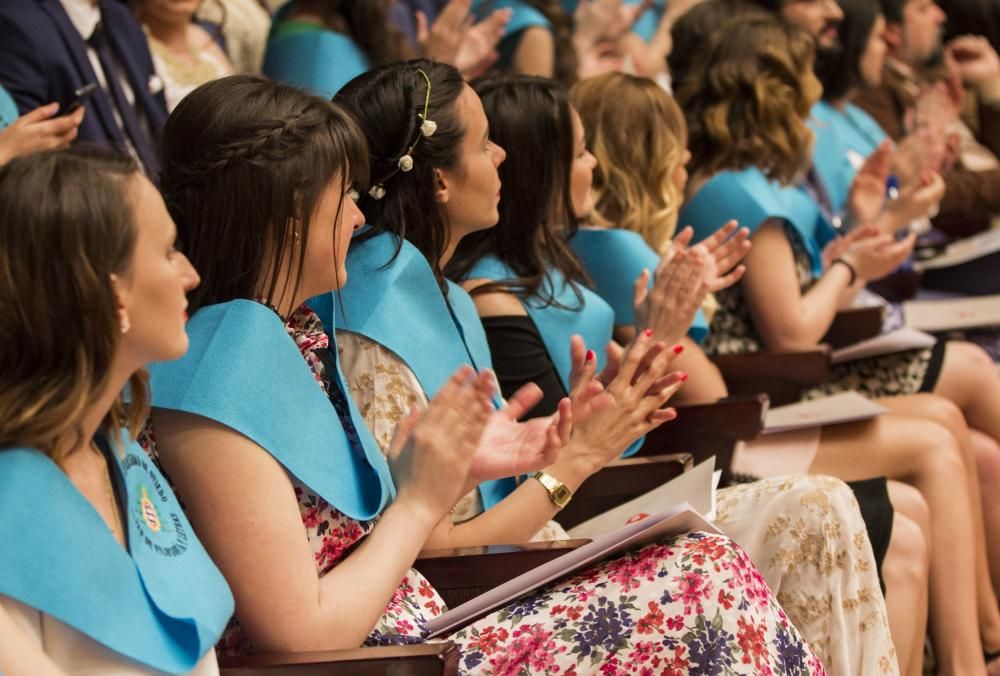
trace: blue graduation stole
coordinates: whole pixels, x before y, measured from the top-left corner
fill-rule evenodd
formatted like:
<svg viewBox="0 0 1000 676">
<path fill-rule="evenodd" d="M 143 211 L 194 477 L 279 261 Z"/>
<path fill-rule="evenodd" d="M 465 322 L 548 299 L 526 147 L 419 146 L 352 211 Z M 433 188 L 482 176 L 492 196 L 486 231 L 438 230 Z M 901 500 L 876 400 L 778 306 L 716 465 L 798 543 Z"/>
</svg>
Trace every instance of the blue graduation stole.
<svg viewBox="0 0 1000 676">
<path fill-rule="evenodd" d="M 0 130 L 4 129 L 18 119 L 19 112 L 15 102 L 5 88 L 0 85 Z"/>
<path fill-rule="evenodd" d="M 634 326 L 633 285 L 644 268 L 650 270 L 650 286 L 661 258 L 638 233 L 618 228 L 580 228 L 568 243 L 581 261 L 594 284 L 594 289 L 600 297 L 612 307 L 615 317 L 615 325 Z M 708 324 L 703 312 L 699 309 L 688 332 L 688 336 L 700 344 L 708 334 Z"/>
<path fill-rule="evenodd" d="M 383 232 L 369 239 L 352 241 L 347 260 L 348 281 L 338 293 L 329 293 L 311 299 L 308 303 L 327 327 L 335 321 L 337 328 L 362 335 L 393 352 L 412 370 L 428 398 L 432 398 L 460 366 L 469 364 L 477 370 L 493 368 L 486 336 L 473 301 L 462 288 L 448 281 L 448 296 L 446 300 L 426 258 L 414 245 L 404 240 L 397 256 L 393 259 L 399 240 L 393 233 Z M 480 484 L 478 488 L 485 508 L 493 507 L 517 487 L 515 480 L 511 478 Z M 342 305 L 343 311 L 337 311 L 337 302 Z"/>
<path fill-rule="evenodd" d="M 47 455 L 26 447 L 0 451 L 0 592 L 67 624 L 116 653 L 163 672 L 189 672 L 220 638 L 234 609 L 234 600 L 224 579 L 200 543 L 164 477 L 137 444 L 129 442 L 122 452 L 112 452 L 111 473 L 125 502 L 122 517 L 127 529 L 128 552 L 117 542 L 100 515 Z"/>
<path fill-rule="evenodd" d="M 813 276 L 818 277 L 822 272 L 822 248 L 836 233 L 823 217 L 816 203 L 799 187 L 782 185 L 768 179 L 755 166 L 739 171 L 723 171 L 712 177 L 682 208 L 679 221 L 694 227 L 694 241 L 705 239 L 730 219 L 736 219 L 753 233 L 767 220 L 773 218 L 783 220 L 794 228 L 809 256 Z"/>
<path fill-rule="evenodd" d="M 275 312 L 261 304 L 246 300 L 236 300 L 200 308 L 186 325 L 191 344 L 186 355 L 179 360 L 150 367 L 152 407 L 182 411 L 214 420 L 249 438 L 268 452 L 291 474 L 345 515 L 362 522 L 376 517 L 396 495 L 388 465 L 348 394 L 340 371 L 333 331 L 329 329 L 330 353 L 335 368 L 328 374 L 347 402 L 354 429 L 346 431 L 331 402 Z M 348 439 L 353 431 L 361 448 Z"/>
<path fill-rule="evenodd" d="M 572 370 L 572 360 L 570 354 L 570 338 L 577 334 L 582 336 L 588 348 L 596 352 L 598 373 L 603 368 L 605 361 L 605 347 L 611 341 L 615 317 L 613 309 L 597 294 L 584 286 L 571 283 L 556 269 L 548 269 L 543 282 L 544 288 L 541 295 L 530 298 L 519 297 L 529 317 L 536 326 L 554 368 L 566 392 L 571 390 L 570 378 Z M 518 278 L 517 272 L 492 255 L 478 260 L 466 276 L 470 279 L 485 279 L 500 281 Z M 634 442 L 622 455 L 627 458 L 637 452 L 644 441 L 644 437 Z M 559 305 L 546 302 L 552 297 Z M 582 302 L 577 296 L 574 289 L 581 294 Z"/>
<path fill-rule="evenodd" d="M 809 125 L 814 132 L 816 140 L 813 152 L 813 165 L 829 196 L 834 210 L 840 212 L 845 208 L 851 184 L 857 172 L 863 163 L 887 137 L 877 122 L 857 106 L 849 103 L 842 112 L 825 101 L 821 101 L 812 108 Z"/>
<path fill-rule="evenodd" d="M 520 297 L 521 303 L 538 330 L 549 356 L 566 392 L 571 390 L 570 379 L 572 364 L 570 353 L 570 338 L 577 333 L 582 336 L 588 348 L 597 354 L 598 371 L 604 366 L 604 349 L 611 340 L 614 321 L 614 311 L 599 295 L 579 284 L 572 284 L 558 270 L 548 269 L 543 282 L 544 287 L 538 295 L 530 298 Z M 467 275 L 468 279 L 486 279 L 496 281 L 515 279 L 519 276 L 515 271 L 494 256 L 486 256 L 477 261 Z M 553 298 L 558 305 L 546 301 Z M 574 291 L 580 292 L 579 298 Z"/>
<path fill-rule="evenodd" d="M 473 301 L 462 288 L 448 281 L 448 298 L 444 296 L 429 264 L 421 252 L 409 242 L 404 240 L 398 256 L 393 259 L 399 240 L 393 233 L 383 232 L 369 239 L 352 241 L 347 259 L 348 281 L 338 293 L 326 293 L 307 302 L 325 324 L 362 335 L 390 350 L 409 366 L 429 397 L 433 397 L 461 365 L 470 364 L 478 370 L 492 368 L 491 356 L 485 334 Z"/>
<path fill-rule="evenodd" d="M 327 29 L 320 28 L 314 31 L 280 33 L 280 26 L 292 8 L 290 1 L 280 8 L 273 19 L 273 28 L 268 40 L 262 71 L 269 78 L 301 88 L 326 99 L 332 98 L 344 85 L 355 77 L 369 70 L 370 62 L 364 53 L 352 39 L 346 35 Z"/>
</svg>

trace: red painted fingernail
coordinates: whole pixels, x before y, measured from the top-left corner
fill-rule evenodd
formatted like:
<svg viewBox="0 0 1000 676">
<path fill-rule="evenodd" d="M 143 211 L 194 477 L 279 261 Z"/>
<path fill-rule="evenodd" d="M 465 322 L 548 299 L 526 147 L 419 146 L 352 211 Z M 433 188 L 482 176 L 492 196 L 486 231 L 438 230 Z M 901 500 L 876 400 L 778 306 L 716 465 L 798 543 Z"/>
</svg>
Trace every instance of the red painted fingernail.
<svg viewBox="0 0 1000 676">
<path fill-rule="evenodd" d="M 652 329 L 646 329 L 643 333 L 644 336 L 648 338 L 652 336 L 654 334 L 653 333 Z"/>
<path fill-rule="evenodd" d="M 594 360 L 596 357 L 596 355 L 593 350 L 588 350 L 585 358 L 586 362 L 590 362 Z"/>
<path fill-rule="evenodd" d="M 688 374 L 682 372 L 681 374 L 680 372 L 680 380 L 682 383 L 687 381 L 689 377 Z"/>
<path fill-rule="evenodd" d="M 677 344 L 672 348 L 674 353 L 679 355 L 679 354 L 683 352 L 684 348 L 684 346 L 680 344 Z"/>
</svg>

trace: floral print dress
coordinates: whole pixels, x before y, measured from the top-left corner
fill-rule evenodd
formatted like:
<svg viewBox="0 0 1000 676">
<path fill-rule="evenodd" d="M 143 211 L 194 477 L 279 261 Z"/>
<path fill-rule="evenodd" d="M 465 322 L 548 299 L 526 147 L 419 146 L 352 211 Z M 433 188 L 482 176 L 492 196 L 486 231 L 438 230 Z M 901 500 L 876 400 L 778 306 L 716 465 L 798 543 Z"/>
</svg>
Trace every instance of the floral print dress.
<svg viewBox="0 0 1000 676">
<path fill-rule="evenodd" d="M 696 532 L 655 543 L 569 576 L 520 599 L 441 639 L 455 643 L 461 651 L 459 668 L 461 674 L 544 675 L 763 674 L 825 675 L 825 667 L 783 611 L 763 577 L 740 546 L 725 536 Z M 320 578 L 335 567 L 377 525 L 377 519 L 363 523 L 346 516 L 292 477 L 303 523 Z M 365 642 L 365 646 L 422 642 L 427 634 L 426 622 L 448 610 L 440 596 L 418 570 L 412 569 L 404 577 Z M 318 317 L 305 305 L 287 321 L 286 328 L 313 370 L 319 386 L 326 388 L 325 367 L 317 351 L 329 348 L 329 340 Z M 253 649 L 238 620 L 233 618 L 216 649 L 220 657 L 253 654 Z M 345 394 L 335 390 L 330 397 L 342 420 L 347 419 Z M 155 460 L 155 431 L 148 425 L 140 441 Z"/>
<path fill-rule="evenodd" d="M 460 671 L 465 674 L 608 674 L 826 674 L 824 667 L 779 606 L 763 578 L 743 550 L 729 538 L 713 534 L 693 533 L 657 542 L 558 581 L 512 603 L 443 639 L 455 642 L 461 650 Z M 303 521 L 320 577 L 333 568 L 375 527 L 376 521 L 360 522 L 348 518 L 300 483 L 294 484 Z M 428 620 L 446 611 L 441 597 L 420 573 L 412 569 L 402 581 L 365 643 L 371 645 L 423 641 Z M 325 382 L 323 364 L 315 352 L 330 344 L 316 315 L 304 306 L 288 319 L 287 330 L 316 374 L 319 386 Z M 220 644 L 221 654 L 246 654 L 252 649 L 235 619 Z"/>
<path fill-rule="evenodd" d="M 718 490 L 715 524 L 747 552 L 799 632 L 831 674 L 892 676 L 899 673 L 875 560 L 863 517 L 851 488 L 836 478 L 821 476 L 796 476 L 769 479 Z M 413 407 L 425 408 L 428 402 L 414 373 L 398 356 L 362 335 L 340 331 L 337 342 L 348 390 L 379 446 L 385 452 L 400 421 Z M 454 522 L 471 520 L 484 511 L 477 490 L 462 498 L 453 510 Z M 532 540 L 549 541 L 570 538 L 556 521 L 550 521 Z"/>
</svg>

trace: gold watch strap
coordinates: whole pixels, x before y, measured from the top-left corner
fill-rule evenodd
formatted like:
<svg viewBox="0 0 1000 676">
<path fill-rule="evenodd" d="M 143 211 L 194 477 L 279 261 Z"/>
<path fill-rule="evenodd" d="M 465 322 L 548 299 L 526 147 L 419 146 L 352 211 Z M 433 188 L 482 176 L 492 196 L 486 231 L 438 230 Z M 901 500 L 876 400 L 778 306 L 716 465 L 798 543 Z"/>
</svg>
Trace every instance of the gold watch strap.
<svg viewBox="0 0 1000 676">
<path fill-rule="evenodd" d="M 572 497 L 572 492 L 560 481 L 554 477 L 542 471 L 537 471 L 532 476 L 537 479 L 546 490 L 552 503 L 558 508 L 562 509 L 568 504 Z"/>
</svg>

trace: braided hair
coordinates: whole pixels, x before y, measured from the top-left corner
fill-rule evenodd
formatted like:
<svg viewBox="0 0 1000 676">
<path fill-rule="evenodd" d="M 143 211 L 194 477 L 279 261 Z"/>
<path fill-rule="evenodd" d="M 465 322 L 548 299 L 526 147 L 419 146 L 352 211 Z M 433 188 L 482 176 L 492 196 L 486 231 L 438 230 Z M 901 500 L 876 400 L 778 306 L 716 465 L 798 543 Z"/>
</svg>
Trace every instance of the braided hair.
<svg viewBox="0 0 1000 676">
<path fill-rule="evenodd" d="M 161 139 L 162 168 L 161 189 L 168 208 L 177 225 L 179 243 L 201 276 L 201 284 L 189 294 L 191 310 L 235 299 L 295 297 L 300 283 L 311 217 L 324 190 L 336 175 L 343 191 L 350 185 L 367 183 L 368 160 L 366 142 L 356 123 L 341 107 L 297 89 L 256 76 L 236 75 L 206 83 L 184 98 L 167 120 Z M 283 288 L 277 288 L 282 260 L 288 260 L 296 274 L 289 275 Z"/>
</svg>

